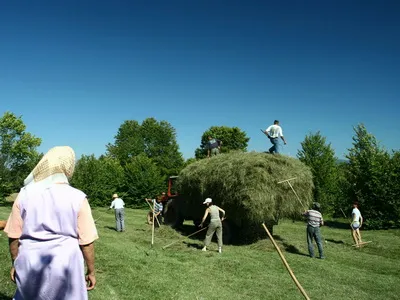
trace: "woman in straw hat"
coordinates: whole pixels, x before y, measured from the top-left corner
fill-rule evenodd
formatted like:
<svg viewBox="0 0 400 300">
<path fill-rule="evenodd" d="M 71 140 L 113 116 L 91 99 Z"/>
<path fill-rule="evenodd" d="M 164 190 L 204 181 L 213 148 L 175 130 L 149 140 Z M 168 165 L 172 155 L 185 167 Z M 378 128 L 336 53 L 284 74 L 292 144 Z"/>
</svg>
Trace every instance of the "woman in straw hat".
<svg viewBox="0 0 400 300">
<path fill-rule="evenodd" d="M 211 219 L 209 224 L 204 243 L 204 248 L 203 246 L 202 251 L 207 251 L 207 247 L 211 242 L 213 236 L 216 231 L 218 243 L 218 252 L 221 253 L 222 251 L 222 246 L 223 242 L 222 237 L 222 222 L 225 218 L 225 211 L 219 207 L 213 204 L 211 198 L 208 198 L 202 203 L 208 206 L 207 207 L 201 223 L 199 227 L 203 227 L 203 223 L 204 223 L 209 213 Z M 220 220 L 220 213 L 221 211 L 223 216 Z"/>
<path fill-rule="evenodd" d="M 71 187 L 68 182 L 74 171 L 75 157 L 74 151 L 69 147 L 54 147 L 44 156 L 26 179 L 14 204 L 5 229 L 9 238 L 9 244 L 12 260 L 11 279 L 18 285 L 14 300 L 25 299 L 65 299 L 84 300 L 88 299 L 87 290 L 93 289 L 96 283 L 94 264 L 94 247 L 93 243 L 98 237 L 97 232 L 88 202 L 85 194 L 81 191 Z M 87 266 L 87 273 L 85 278 L 84 269 L 84 260 Z"/>
</svg>

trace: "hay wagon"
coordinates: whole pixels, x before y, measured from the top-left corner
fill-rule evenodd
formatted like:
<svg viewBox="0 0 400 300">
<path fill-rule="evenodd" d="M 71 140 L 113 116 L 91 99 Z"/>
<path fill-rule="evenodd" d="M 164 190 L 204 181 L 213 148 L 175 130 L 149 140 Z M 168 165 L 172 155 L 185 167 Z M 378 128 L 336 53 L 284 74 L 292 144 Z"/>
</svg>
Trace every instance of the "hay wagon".
<svg viewBox="0 0 400 300">
<path fill-rule="evenodd" d="M 313 186 L 312 175 L 308 167 L 297 159 L 286 156 L 252 152 L 245 153 L 239 152 L 224 154 L 192 163 L 180 172 L 179 176 L 174 176 L 169 179 L 169 198 L 164 215 L 165 222 L 176 228 L 182 226 L 184 220 L 192 220 L 195 225 L 199 224 L 206 208 L 202 204 L 205 198 L 211 197 L 214 203 L 224 209 L 227 214 L 227 218 L 224 222 L 224 242 L 244 243 L 253 241 L 263 234 L 261 223 L 265 222 L 271 230 L 278 222 L 280 218 L 298 216 L 304 209 L 289 186 L 285 184 L 278 184 L 280 180 L 296 177 L 296 181 L 292 183 L 298 195 L 306 206 L 312 202 L 312 190 Z"/>
</svg>

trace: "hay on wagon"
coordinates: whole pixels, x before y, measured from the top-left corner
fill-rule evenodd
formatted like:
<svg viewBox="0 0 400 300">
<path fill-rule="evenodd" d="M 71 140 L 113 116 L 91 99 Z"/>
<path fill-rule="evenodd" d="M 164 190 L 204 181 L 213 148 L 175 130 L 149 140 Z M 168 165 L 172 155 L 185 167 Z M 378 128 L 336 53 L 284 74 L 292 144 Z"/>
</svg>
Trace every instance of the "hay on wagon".
<svg viewBox="0 0 400 300">
<path fill-rule="evenodd" d="M 191 164 L 181 171 L 177 182 L 177 186 L 180 194 L 184 195 L 185 204 L 191 215 L 196 215 L 199 219 L 204 212 L 203 200 L 210 196 L 214 203 L 226 210 L 228 220 L 230 224 L 242 229 L 253 227 L 261 228 L 261 223 L 265 222 L 271 228 L 280 218 L 298 216 L 304 209 L 287 183 L 277 184 L 280 181 L 296 177 L 291 183 L 301 200 L 304 206 L 308 207 L 312 201 L 312 190 L 313 186 L 312 175 L 308 167 L 297 159 L 286 156 L 252 152 L 247 153 L 238 152 L 234 153 L 223 154 L 208 159 L 204 159 Z M 241 231 L 241 235 L 249 235 L 245 231 Z M 238 239 L 246 238 L 243 236 Z"/>
</svg>

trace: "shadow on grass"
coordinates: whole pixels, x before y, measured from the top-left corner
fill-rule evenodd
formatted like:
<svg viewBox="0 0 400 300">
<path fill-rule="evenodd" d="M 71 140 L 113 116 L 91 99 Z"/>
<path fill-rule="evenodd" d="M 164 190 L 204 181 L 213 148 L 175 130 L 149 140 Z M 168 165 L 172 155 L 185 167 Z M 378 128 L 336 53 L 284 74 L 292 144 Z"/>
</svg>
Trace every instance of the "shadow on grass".
<svg viewBox="0 0 400 300">
<path fill-rule="evenodd" d="M 2 293 L 0 293 L 0 300 L 10 300 L 14 297 L 13 296 L 9 296 Z"/>
<path fill-rule="evenodd" d="M 346 244 L 341 240 L 327 239 L 326 240 L 326 241 L 337 244 Z"/>
<path fill-rule="evenodd" d="M 307 256 L 308 257 L 309 255 L 300 251 L 297 247 L 288 243 L 278 235 L 275 235 L 273 236 L 274 240 L 280 241 L 282 243 L 282 247 L 283 245 L 285 251 L 290 253 L 303 256 Z"/>
<path fill-rule="evenodd" d="M 202 249 L 203 246 L 199 244 L 194 243 L 182 242 L 186 245 L 187 245 L 188 248 Z"/>
<path fill-rule="evenodd" d="M 329 221 L 325 221 L 324 224 L 325 226 L 338 229 L 350 229 L 350 227 L 349 223 L 345 223 L 337 221 L 327 220 Z"/>
<path fill-rule="evenodd" d="M 117 231 L 115 227 L 108 226 L 104 226 L 104 228 L 115 231 Z"/>
</svg>

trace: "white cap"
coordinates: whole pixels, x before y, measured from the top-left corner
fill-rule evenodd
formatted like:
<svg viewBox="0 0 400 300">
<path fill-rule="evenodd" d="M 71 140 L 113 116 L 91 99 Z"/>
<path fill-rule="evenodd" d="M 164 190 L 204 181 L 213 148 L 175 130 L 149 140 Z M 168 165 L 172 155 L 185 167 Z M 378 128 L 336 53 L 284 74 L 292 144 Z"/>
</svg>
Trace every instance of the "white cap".
<svg viewBox="0 0 400 300">
<path fill-rule="evenodd" d="M 210 198 L 206 198 L 204 202 L 202 203 L 205 204 L 213 202 L 212 201 L 212 199 Z"/>
</svg>

